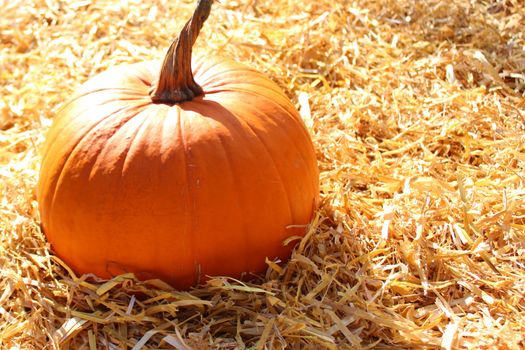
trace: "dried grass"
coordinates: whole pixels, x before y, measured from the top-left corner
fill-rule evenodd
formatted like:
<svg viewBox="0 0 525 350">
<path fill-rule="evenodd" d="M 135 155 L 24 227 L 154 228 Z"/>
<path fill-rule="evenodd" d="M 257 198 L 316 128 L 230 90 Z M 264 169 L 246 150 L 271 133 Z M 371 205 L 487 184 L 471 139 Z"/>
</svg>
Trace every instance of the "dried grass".
<svg viewBox="0 0 525 350">
<path fill-rule="evenodd" d="M 438 348 L 521 349 L 525 347 L 525 98 L 525 40 L 524 35 L 525 7 L 520 0 L 481 1 L 353 0 L 342 1 L 254 0 L 248 2 L 226 1 L 216 5 L 197 45 L 199 53 L 230 56 L 258 68 L 280 84 L 297 104 L 315 141 L 321 171 L 322 204 L 319 213 L 288 264 L 270 262 L 266 275 L 248 284 L 226 278 L 213 278 L 207 285 L 189 292 L 178 292 L 157 281 L 139 282 L 129 274 L 104 283 L 91 276 L 76 277 L 52 254 L 39 228 L 34 191 L 40 158 L 39 149 L 57 108 L 81 82 L 110 66 L 160 57 L 192 9 L 193 3 L 90 0 L 64 2 L 55 0 L 1 1 L 0 27 L 0 245 L 0 347 L 7 349 L 104 349 L 173 348 L 180 349 L 341 349 Z"/>
</svg>

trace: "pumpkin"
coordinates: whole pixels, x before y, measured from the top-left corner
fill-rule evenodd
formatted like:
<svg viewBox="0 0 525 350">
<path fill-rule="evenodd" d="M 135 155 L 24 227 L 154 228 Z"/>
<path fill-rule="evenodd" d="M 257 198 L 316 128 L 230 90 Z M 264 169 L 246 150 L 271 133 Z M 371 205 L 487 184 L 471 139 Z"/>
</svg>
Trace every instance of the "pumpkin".
<svg viewBox="0 0 525 350">
<path fill-rule="evenodd" d="M 276 84 L 257 71 L 234 61 L 207 57 L 192 61 L 192 47 L 203 24 L 210 12 L 212 0 L 200 0 L 193 15 L 169 49 L 163 62 L 146 62 L 115 67 L 88 80 L 59 111 L 46 139 L 37 192 L 43 230 L 55 254 L 79 274 L 92 273 L 106 279 L 124 272 L 134 272 L 140 279 L 159 278 L 179 288 L 187 288 L 203 281 L 207 276 L 224 275 L 236 277 L 265 271 L 265 258 L 285 260 L 293 247 L 282 243 L 289 237 L 304 234 L 306 226 L 312 218 L 318 201 L 319 177 L 314 149 L 308 133 L 294 106 Z"/>
</svg>

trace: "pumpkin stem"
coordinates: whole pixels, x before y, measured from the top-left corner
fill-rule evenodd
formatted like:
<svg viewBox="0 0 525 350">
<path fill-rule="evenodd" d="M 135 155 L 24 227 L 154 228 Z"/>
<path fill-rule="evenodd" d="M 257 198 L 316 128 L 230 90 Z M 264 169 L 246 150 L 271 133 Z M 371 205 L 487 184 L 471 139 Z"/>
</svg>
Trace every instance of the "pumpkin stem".
<svg viewBox="0 0 525 350">
<path fill-rule="evenodd" d="M 209 16 L 213 0 L 198 0 L 197 6 L 191 18 L 185 25 L 177 38 L 171 44 L 162 65 L 159 78 L 157 82 L 152 88 L 150 92 L 151 99 L 155 103 L 164 103 L 173 104 L 191 100 L 197 96 L 203 94 L 202 88 L 195 82 L 192 71 L 191 64 L 192 48 L 204 23 Z"/>
</svg>

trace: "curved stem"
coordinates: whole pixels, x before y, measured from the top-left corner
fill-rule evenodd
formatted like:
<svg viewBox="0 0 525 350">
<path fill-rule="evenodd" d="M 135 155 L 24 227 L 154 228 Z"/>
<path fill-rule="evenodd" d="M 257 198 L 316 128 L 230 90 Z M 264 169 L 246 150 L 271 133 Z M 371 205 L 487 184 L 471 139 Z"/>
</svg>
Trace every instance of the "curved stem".
<svg viewBox="0 0 525 350">
<path fill-rule="evenodd" d="M 199 95 L 203 94 L 202 88 L 195 82 L 192 71 L 191 64 L 192 48 L 204 23 L 209 16 L 213 0 L 198 0 L 197 6 L 192 16 L 182 29 L 178 37 L 170 46 L 163 62 L 158 81 L 152 88 L 150 95 L 153 102 L 173 104 L 188 101 Z"/>
</svg>

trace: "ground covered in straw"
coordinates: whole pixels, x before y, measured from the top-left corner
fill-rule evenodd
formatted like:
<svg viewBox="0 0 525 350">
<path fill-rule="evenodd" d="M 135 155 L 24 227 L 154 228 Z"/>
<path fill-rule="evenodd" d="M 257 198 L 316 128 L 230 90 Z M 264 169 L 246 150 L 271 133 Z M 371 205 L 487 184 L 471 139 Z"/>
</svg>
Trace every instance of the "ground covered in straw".
<svg viewBox="0 0 525 350">
<path fill-rule="evenodd" d="M 312 1 L 286 0 L 223 1 L 215 6 L 197 44 L 196 53 L 228 56 L 258 68 L 280 84 L 300 110 L 316 145 L 321 175 L 322 204 L 315 220 L 288 264 L 270 263 L 266 275 L 248 284 L 220 277 L 191 292 L 177 292 L 157 281 L 140 282 L 127 275 L 105 283 L 88 276 L 76 277 L 53 256 L 40 230 L 34 191 L 44 137 L 58 107 L 89 77 L 113 65 L 161 57 L 175 34 L 192 12 L 194 3 L 174 1 L 112 1 L 2 0 L 0 24 L 0 347 L 4 349 L 136 349 L 140 348 L 213 349 L 318 349 L 481 348 L 521 349 L 525 347 L 525 99 L 524 5 L 518 0 L 455 1 L 379 0 Z"/>
</svg>

